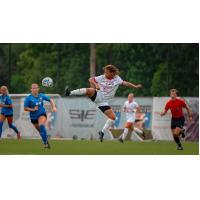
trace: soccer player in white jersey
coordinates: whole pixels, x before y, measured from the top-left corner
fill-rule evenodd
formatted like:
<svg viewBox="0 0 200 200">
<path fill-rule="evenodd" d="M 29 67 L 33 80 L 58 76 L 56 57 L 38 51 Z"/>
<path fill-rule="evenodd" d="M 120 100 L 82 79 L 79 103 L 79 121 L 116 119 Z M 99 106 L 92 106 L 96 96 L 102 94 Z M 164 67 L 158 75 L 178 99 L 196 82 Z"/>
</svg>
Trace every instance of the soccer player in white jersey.
<svg viewBox="0 0 200 200">
<path fill-rule="evenodd" d="M 113 98 L 120 84 L 121 85 L 126 86 L 132 88 L 140 88 L 143 86 L 140 84 L 135 84 L 125 81 L 122 80 L 118 74 L 119 74 L 119 72 L 118 68 L 112 65 L 108 65 L 104 67 L 103 68 L 104 74 L 102 75 L 89 78 L 89 83 L 90 81 L 91 88 L 85 88 L 77 89 L 72 91 L 67 87 L 65 88 L 65 92 L 66 96 L 77 95 L 87 95 L 97 106 L 108 118 L 103 128 L 99 133 L 99 138 L 102 143 L 104 135 L 104 134 L 109 133 L 109 129 L 113 124 L 116 118 L 115 114 L 112 109 L 109 105 L 109 101 Z"/>
<path fill-rule="evenodd" d="M 128 132 L 132 132 L 134 128 L 133 125 L 135 122 L 135 114 L 139 109 L 139 105 L 134 100 L 134 94 L 132 93 L 131 92 L 128 96 L 128 100 L 126 101 L 125 102 L 123 106 L 123 111 L 126 112 L 126 122 L 125 127 L 123 132 L 120 136 L 118 140 L 121 142 L 124 142 L 125 139 L 128 133 Z"/>
</svg>

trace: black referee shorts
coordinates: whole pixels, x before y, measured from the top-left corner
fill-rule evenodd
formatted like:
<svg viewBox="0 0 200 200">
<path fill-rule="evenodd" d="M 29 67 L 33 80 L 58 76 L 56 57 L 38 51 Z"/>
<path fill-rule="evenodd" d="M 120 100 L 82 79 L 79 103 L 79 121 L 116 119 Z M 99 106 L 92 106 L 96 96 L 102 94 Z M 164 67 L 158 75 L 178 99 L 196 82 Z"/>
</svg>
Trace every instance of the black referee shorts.
<svg viewBox="0 0 200 200">
<path fill-rule="evenodd" d="M 179 118 L 172 118 L 171 121 L 171 129 L 176 129 L 174 128 L 178 127 L 182 129 L 184 125 L 185 120 L 183 116 Z"/>
</svg>

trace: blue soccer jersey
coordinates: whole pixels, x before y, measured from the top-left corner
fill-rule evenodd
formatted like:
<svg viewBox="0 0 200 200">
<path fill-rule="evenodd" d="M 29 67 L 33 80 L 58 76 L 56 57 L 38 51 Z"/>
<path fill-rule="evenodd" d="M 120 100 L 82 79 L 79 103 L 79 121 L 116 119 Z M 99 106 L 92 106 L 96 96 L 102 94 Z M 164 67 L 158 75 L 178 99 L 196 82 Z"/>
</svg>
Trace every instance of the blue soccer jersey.
<svg viewBox="0 0 200 200">
<path fill-rule="evenodd" d="M 12 105 L 12 101 L 10 97 L 7 95 L 1 95 L 0 98 L 0 103 L 3 104 L 8 105 Z M 12 115 L 13 113 L 13 108 L 2 107 L 1 112 L 1 114 L 6 115 Z"/>
<path fill-rule="evenodd" d="M 30 118 L 33 119 L 38 119 L 40 115 L 46 114 L 46 110 L 45 110 L 43 101 L 45 100 L 46 101 L 50 101 L 50 97 L 42 93 L 39 93 L 37 97 L 36 97 L 31 94 L 25 98 L 24 104 L 24 108 L 35 108 L 33 107 L 38 106 L 38 110 L 34 111 L 30 111 Z"/>
</svg>

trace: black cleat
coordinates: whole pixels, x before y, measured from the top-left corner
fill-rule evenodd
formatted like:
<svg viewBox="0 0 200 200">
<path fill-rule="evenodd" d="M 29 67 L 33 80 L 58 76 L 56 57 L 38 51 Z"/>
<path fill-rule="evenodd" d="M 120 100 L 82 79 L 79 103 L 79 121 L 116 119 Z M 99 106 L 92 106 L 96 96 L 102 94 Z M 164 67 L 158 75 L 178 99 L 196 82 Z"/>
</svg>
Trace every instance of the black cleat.
<svg viewBox="0 0 200 200">
<path fill-rule="evenodd" d="M 177 146 L 177 150 L 183 150 L 183 147 L 181 146 Z"/>
<path fill-rule="evenodd" d="M 118 141 L 122 143 L 125 141 L 121 138 L 119 138 Z"/>
<path fill-rule="evenodd" d="M 102 131 L 99 131 L 98 135 L 99 133 L 99 138 L 102 143 L 103 141 L 104 133 Z"/>
<path fill-rule="evenodd" d="M 67 87 L 66 85 L 65 90 L 65 95 L 68 96 L 69 96 L 71 92 L 68 85 Z"/>
</svg>

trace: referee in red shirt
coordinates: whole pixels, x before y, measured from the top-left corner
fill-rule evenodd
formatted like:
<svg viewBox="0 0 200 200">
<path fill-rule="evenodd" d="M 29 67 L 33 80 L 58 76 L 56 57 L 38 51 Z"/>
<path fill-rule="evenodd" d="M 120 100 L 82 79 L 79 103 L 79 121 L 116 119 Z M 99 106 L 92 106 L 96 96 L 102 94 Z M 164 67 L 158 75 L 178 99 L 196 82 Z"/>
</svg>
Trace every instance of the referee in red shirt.
<svg viewBox="0 0 200 200">
<path fill-rule="evenodd" d="M 192 117 L 191 112 L 189 108 L 186 104 L 184 100 L 182 98 L 178 97 L 178 90 L 176 89 L 171 89 L 170 91 L 170 95 L 171 99 L 169 99 L 165 106 L 165 110 L 159 115 L 164 116 L 170 108 L 172 115 L 171 124 L 171 128 L 173 136 L 174 139 L 177 145 L 177 150 L 183 150 L 179 137 L 182 133 L 184 137 L 183 129 L 185 118 L 184 120 L 183 110 L 181 109 L 185 108 L 187 111 L 189 118 L 190 121 L 192 121 Z"/>
</svg>

